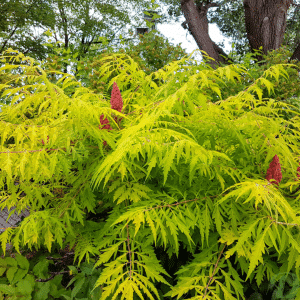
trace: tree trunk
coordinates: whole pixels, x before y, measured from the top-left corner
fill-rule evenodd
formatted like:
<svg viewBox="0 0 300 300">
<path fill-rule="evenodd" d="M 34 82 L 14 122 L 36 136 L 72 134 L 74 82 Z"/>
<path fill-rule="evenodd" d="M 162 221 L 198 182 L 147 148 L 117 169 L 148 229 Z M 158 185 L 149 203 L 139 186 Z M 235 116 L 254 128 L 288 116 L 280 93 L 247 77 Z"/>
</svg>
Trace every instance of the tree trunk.
<svg viewBox="0 0 300 300">
<path fill-rule="evenodd" d="M 201 4 L 198 6 L 196 6 L 194 0 L 181 0 L 181 9 L 185 17 L 188 28 L 199 48 L 201 50 L 205 51 L 209 57 L 213 58 L 216 61 L 205 59 L 204 57 L 204 61 L 207 61 L 213 68 L 217 68 L 221 62 L 222 63 L 226 64 L 227 60 L 220 55 L 227 56 L 225 52 L 218 46 L 212 41 L 208 33 L 208 27 L 207 12 L 210 7 L 219 5 L 214 3 L 210 3 L 206 5 Z"/>
<path fill-rule="evenodd" d="M 244 0 L 245 20 L 246 29 L 251 51 L 257 50 L 261 47 L 265 56 L 270 51 L 280 48 L 284 37 L 286 26 L 287 11 L 294 0 Z M 256 57 L 260 63 L 262 59 L 261 55 Z"/>
<path fill-rule="evenodd" d="M 245 22 L 247 34 L 251 50 L 253 53 L 261 47 L 263 54 L 267 55 L 269 51 L 277 49 L 282 45 L 286 27 L 287 12 L 291 4 L 295 4 L 293 0 L 244 0 Z M 228 63 L 228 57 L 224 51 L 210 39 L 208 32 L 208 27 L 207 12 L 209 8 L 218 6 L 218 4 L 206 1 L 207 4 L 199 3 L 195 4 L 194 0 L 181 0 L 181 9 L 185 17 L 186 21 L 182 23 L 183 28 L 187 28 L 186 24 L 188 24 L 188 29 L 196 42 L 200 50 L 205 51 L 209 57 L 213 58 L 215 61 L 204 59 L 214 68 L 218 67 L 220 63 L 224 64 Z M 298 59 L 300 62 L 300 43 L 290 59 Z M 259 64 L 262 64 L 263 55 L 257 55 L 256 58 Z"/>
<path fill-rule="evenodd" d="M 297 47 L 291 57 L 289 61 L 290 62 L 292 60 L 296 59 L 296 60 L 300 61 L 300 42 Z"/>
</svg>

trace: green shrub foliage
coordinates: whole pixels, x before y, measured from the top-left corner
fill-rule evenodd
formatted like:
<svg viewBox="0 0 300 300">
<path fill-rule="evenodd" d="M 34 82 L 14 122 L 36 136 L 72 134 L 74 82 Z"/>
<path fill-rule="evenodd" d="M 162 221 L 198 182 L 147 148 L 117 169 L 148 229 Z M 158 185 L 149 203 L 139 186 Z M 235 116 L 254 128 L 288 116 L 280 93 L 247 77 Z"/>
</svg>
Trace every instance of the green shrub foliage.
<svg viewBox="0 0 300 300">
<path fill-rule="evenodd" d="M 6 229 L 0 236 L 3 254 L 7 243 L 11 243 L 19 254 L 23 247 L 39 249 L 44 246 L 50 253 L 56 248 L 62 249 L 67 245 L 75 250 L 72 271 L 80 267 L 89 275 L 96 269 L 98 273 L 92 291 L 99 290 L 96 299 L 245 299 L 251 289 L 261 294 L 266 283 L 276 291 L 290 278 L 300 278 L 299 185 L 297 169 L 299 165 L 299 109 L 288 101 L 291 96 L 297 103 L 299 92 L 297 66 L 284 62 L 284 52 L 267 56 L 269 63 L 261 67 L 250 65 L 250 56 L 245 57 L 243 64 L 222 66 L 214 70 L 204 64 L 184 66 L 190 57 L 171 62 L 153 73 L 146 74 L 135 60 L 123 52 L 112 54 L 98 70 L 109 89 L 118 86 L 118 92 L 114 91 L 114 98 L 121 93 L 122 105 L 116 110 L 111 107 L 110 96 L 83 86 L 72 75 L 56 72 L 60 77 L 57 81 L 32 59 L 10 49 L 1 56 L 0 76 L 19 67 L 20 74 L 1 84 L 1 102 L 5 103 L 0 114 L 0 209 L 16 207 L 13 211 L 20 211 L 29 206 L 31 214 L 22 221 L 18 227 Z M 0 261 L 1 276 L 0 293 L 12 295 L 13 287 L 22 277 L 7 269 L 12 267 L 4 259 Z M 48 277 L 32 267 L 31 272 L 25 260 L 15 256 L 15 269 L 18 262 L 27 277 L 24 285 L 33 286 L 33 280 Z M 300 294 L 291 284 L 286 284 L 290 289 L 288 295 Z M 28 288 L 22 293 L 32 296 L 36 289 Z M 80 280 L 73 295 L 80 289 L 84 276 Z M 93 269 L 87 272 L 87 264 L 93 263 Z M 288 94 L 281 93 L 288 86 Z M 117 75 L 108 79 L 115 70 Z"/>
<path fill-rule="evenodd" d="M 158 31 L 154 30 L 149 33 L 141 34 L 139 36 L 139 43 L 135 46 L 132 42 L 124 49 L 118 49 L 114 51 L 110 49 L 103 51 L 101 54 L 94 57 L 92 63 L 86 65 L 90 72 L 89 74 L 90 86 L 92 90 L 98 93 L 99 92 L 110 95 L 112 89 L 107 86 L 107 84 L 110 80 L 115 77 L 121 72 L 127 72 L 127 76 L 131 74 L 130 69 L 125 70 L 122 64 L 116 66 L 109 63 L 111 59 L 115 56 L 116 53 L 122 54 L 123 53 L 131 57 L 138 66 L 145 74 L 149 75 L 157 71 L 173 61 L 182 59 L 187 53 L 182 49 L 180 45 L 176 46 L 171 45 L 168 40 L 158 35 Z M 111 70 L 108 77 L 108 72 L 100 72 L 99 69 L 106 67 L 108 62 Z M 160 85 L 161 81 L 155 78 L 151 79 L 157 84 Z M 189 60 L 187 64 L 192 64 Z M 127 59 L 127 63 L 131 63 Z M 130 86 L 130 81 L 128 87 Z"/>
</svg>

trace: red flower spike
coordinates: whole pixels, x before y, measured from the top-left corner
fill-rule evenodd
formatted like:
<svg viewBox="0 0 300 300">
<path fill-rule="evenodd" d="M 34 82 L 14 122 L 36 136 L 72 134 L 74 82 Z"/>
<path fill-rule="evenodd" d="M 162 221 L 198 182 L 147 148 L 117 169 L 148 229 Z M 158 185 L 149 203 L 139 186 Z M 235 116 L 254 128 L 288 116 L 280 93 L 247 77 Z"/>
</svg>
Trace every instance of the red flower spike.
<svg viewBox="0 0 300 300">
<path fill-rule="evenodd" d="M 111 95 L 111 108 L 120 112 L 122 111 L 123 106 L 123 102 L 121 94 L 116 82 L 114 82 L 113 85 L 113 89 Z M 100 121 L 101 125 L 105 125 L 102 129 L 112 130 L 112 128 L 110 124 L 108 119 L 103 119 L 105 115 L 101 115 L 100 117 Z M 118 124 L 118 117 L 114 117 L 114 119 Z M 104 141 L 103 141 L 103 145 L 106 146 L 108 142 Z M 100 129 L 101 129 L 100 125 L 99 128 Z"/>
<path fill-rule="evenodd" d="M 122 111 L 123 106 L 123 102 L 121 94 L 119 89 L 115 81 L 113 84 L 113 89 L 111 95 L 111 108 L 120 112 Z"/>
<path fill-rule="evenodd" d="M 297 176 L 300 180 L 300 166 L 298 166 L 297 171 Z"/>
<path fill-rule="evenodd" d="M 101 125 L 106 125 L 101 129 L 106 129 L 111 130 L 112 128 L 110 124 L 109 125 L 109 120 L 107 118 L 103 119 L 104 117 L 104 115 L 101 115 L 100 117 L 100 121 Z M 99 124 L 99 129 L 101 128 Z"/>
<path fill-rule="evenodd" d="M 102 129 L 112 130 L 112 128 L 110 124 L 109 125 L 109 120 L 107 118 L 103 119 L 104 117 L 104 115 L 101 115 L 100 118 L 100 122 L 101 124 L 100 126 L 99 124 L 99 129 L 101 129 L 101 126 L 102 125 L 105 125 Z M 103 141 L 103 146 L 106 146 L 107 144 L 107 142 L 105 141 Z"/>
<path fill-rule="evenodd" d="M 267 171 L 266 178 L 266 179 L 270 181 L 271 179 L 275 179 L 276 181 L 275 185 L 276 184 L 278 185 L 282 179 L 281 167 L 280 164 L 279 159 L 277 155 L 276 154 L 273 158 L 272 162 L 271 162 Z"/>
</svg>

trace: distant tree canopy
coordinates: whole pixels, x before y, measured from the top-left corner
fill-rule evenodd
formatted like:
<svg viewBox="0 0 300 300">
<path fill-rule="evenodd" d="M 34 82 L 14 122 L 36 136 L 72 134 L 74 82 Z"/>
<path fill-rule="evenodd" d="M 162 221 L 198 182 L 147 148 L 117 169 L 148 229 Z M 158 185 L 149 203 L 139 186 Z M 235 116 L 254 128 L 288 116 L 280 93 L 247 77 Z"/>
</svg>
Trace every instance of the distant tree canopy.
<svg viewBox="0 0 300 300">
<path fill-rule="evenodd" d="M 127 0 L 125 6 L 123 1 L 105 1 L 101 2 L 96 0 L 6 0 L 0 7 L 0 53 L 11 47 L 25 54 L 40 60 L 45 59 L 48 53 L 52 53 L 52 48 L 45 44 L 54 44 L 58 42 L 60 47 L 65 48 L 70 48 L 73 53 L 79 52 L 79 58 L 84 57 L 87 53 L 92 45 L 98 44 L 98 48 L 103 43 L 102 38 L 106 37 L 109 42 L 109 46 L 114 45 L 116 41 L 119 46 L 122 39 L 119 35 L 130 37 L 125 25 L 131 25 L 131 30 L 142 22 L 143 11 L 152 7 L 150 1 Z M 130 19 L 131 5 L 137 12 L 134 21 Z"/>
</svg>

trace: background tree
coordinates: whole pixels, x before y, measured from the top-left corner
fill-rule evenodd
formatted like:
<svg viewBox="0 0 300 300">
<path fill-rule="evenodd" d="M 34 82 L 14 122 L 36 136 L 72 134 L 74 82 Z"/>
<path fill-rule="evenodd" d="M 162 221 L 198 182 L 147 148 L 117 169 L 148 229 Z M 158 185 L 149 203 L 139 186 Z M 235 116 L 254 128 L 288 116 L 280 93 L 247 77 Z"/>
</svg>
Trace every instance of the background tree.
<svg viewBox="0 0 300 300">
<path fill-rule="evenodd" d="M 40 0 L 28 0 L 24 1 L 12 0 L 7 0 L 0 7 L 1 17 L 3 21 L 2 30 L 0 37 L 0 52 L 10 48 L 18 50 L 40 60 L 45 59 L 48 53 L 53 53 L 52 49 L 59 41 L 59 47 L 64 48 L 66 50 L 70 49 L 72 56 L 76 53 L 79 60 L 85 57 L 92 45 L 98 45 L 101 53 L 102 38 L 106 38 L 109 47 L 123 40 L 119 35 L 123 35 L 125 40 L 130 37 L 125 26 L 130 24 L 132 29 L 142 22 L 141 17 L 143 11 L 149 8 L 151 1 L 143 1 L 131 0 L 127 1 L 125 6 L 123 1 L 73 0 L 52 0 L 48 1 Z M 128 4 L 134 6 L 137 14 L 132 21 L 129 15 L 131 8 Z M 92 55 L 98 51 L 94 47 Z"/>
<path fill-rule="evenodd" d="M 243 1 L 223 1 L 223 4 L 218 6 L 214 9 L 213 8 L 208 11 L 208 19 L 210 23 L 216 23 L 222 33 L 225 37 L 232 38 L 234 43 L 234 50 L 238 54 L 243 56 L 251 50 L 247 36 L 247 33 L 245 25 L 245 13 L 243 3 Z M 299 31 L 299 4 L 298 6 L 295 1 L 290 7 L 288 11 L 287 17 L 286 28 L 283 43 L 282 41 L 282 46 L 287 46 L 287 49 L 293 52 L 297 46 L 299 42 L 299 37 L 297 40 L 297 36 Z"/>
<path fill-rule="evenodd" d="M 222 49 L 220 44 L 216 45 L 211 39 L 208 34 L 208 23 L 216 22 L 224 36 L 229 37 L 234 39 L 234 50 L 239 54 L 245 54 L 250 50 L 254 53 L 253 49 L 258 50 L 260 46 L 265 47 L 264 54 L 271 49 L 277 49 L 279 44 L 288 46 L 290 50 L 294 51 L 296 47 L 297 37 L 297 32 L 299 32 L 298 11 L 296 1 L 269 1 L 237 1 L 225 0 L 221 1 L 203 0 L 161 0 L 161 2 L 169 4 L 169 15 L 177 20 L 180 16 L 184 15 L 186 19 L 181 25 L 187 29 L 194 38 L 200 50 L 206 51 L 208 55 L 220 63 L 228 63 L 227 56 Z M 270 41 L 266 38 L 268 29 L 272 37 L 277 29 L 279 33 L 277 39 Z M 288 22 L 287 21 L 289 7 L 291 7 Z M 257 56 L 258 61 L 262 60 L 262 56 Z M 263 33 L 259 30 L 262 26 L 265 33 Z M 283 39 L 285 31 L 288 34 Z M 265 36 L 264 40 L 265 46 L 263 44 L 263 36 Z M 258 13 L 252 14 L 252 10 Z"/>
<path fill-rule="evenodd" d="M 38 31 L 53 30 L 55 25 L 56 19 L 52 0 L 27 0 L 23 1 L 17 0 L 5 0 L 0 7 L 0 13 L 1 17 L 0 24 L 0 52 L 1 52 L 9 48 L 14 48 L 26 54 L 30 54 L 34 58 L 41 59 L 45 58 L 45 51 L 46 49 L 42 44 L 46 42 L 45 36 Z"/>
<path fill-rule="evenodd" d="M 124 31 L 124 26 L 130 23 L 127 11 L 117 2 L 109 3 L 90 0 L 82 1 L 74 0 L 70 1 L 58 0 L 47 1 L 46 6 L 43 0 L 29 0 L 20 2 L 16 0 L 6 0 L 0 8 L 2 13 L 1 17 L 4 30 L 1 37 L 2 45 L 0 45 L 2 50 L 12 47 L 39 59 L 45 58 L 47 53 L 53 53 L 53 43 L 62 42 L 58 45 L 80 61 L 88 54 L 92 53 L 94 55 L 102 49 L 103 41 L 100 37 L 106 37 L 110 45 L 131 39 L 128 32 Z M 190 27 L 187 19 L 182 25 L 194 35 L 198 31 L 196 39 L 200 50 L 208 50 L 214 58 L 218 57 L 222 63 L 228 63 L 228 57 L 222 49 L 222 43 L 217 44 L 212 41 L 208 35 L 208 24 L 214 22 L 218 25 L 222 33 L 227 37 L 233 38 L 235 44 L 233 50 L 242 56 L 254 47 L 249 42 L 246 29 L 245 8 L 242 1 L 220 0 L 192 0 L 180 2 L 179 0 L 161 0 L 160 3 L 167 4 L 169 17 L 177 19 L 184 14 L 185 7 L 192 11 L 190 16 L 194 15 L 202 24 L 195 22 Z M 272 12 L 262 9 L 263 13 L 260 18 L 265 19 L 265 26 L 268 19 L 272 15 L 287 21 L 282 23 L 282 30 L 286 24 L 286 33 L 281 45 L 287 45 L 290 51 L 295 51 L 299 37 L 299 17 L 298 13 L 299 5 L 294 1 L 288 0 L 275 7 Z M 132 0 L 126 3 L 133 4 L 138 11 L 137 15 L 140 16 L 143 9 L 147 7 L 148 2 Z M 169 20 L 168 15 L 162 15 L 157 23 L 163 23 Z M 245 1 L 246 5 L 256 7 L 255 1 Z M 253 28 L 251 19 L 247 19 L 248 28 Z M 112 24 L 117 24 L 117 30 L 112 30 Z M 93 44 L 101 47 L 93 47 L 92 52 L 88 51 Z M 41 29 L 34 33 L 33 26 Z M 282 10 L 282 14 L 276 14 L 275 10 Z M 52 36 L 44 34 L 49 31 L 53 32 Z M 63 65 L 65 69 L 69 65 L 66 61 Z M 190 30 L 194 27 L 201 26 L 196 30 Z M 53 41 L 47 45 L 42 45 L 48 41 Z M 135 17 L 136 22 L 141 17 Z M 295 52 L 293 58 L 297 58 Z M 123 38 L 119 39 L 121 33 Z M 269 5 L 264 7 L 273 7 Z M 26 18 L 26 27 L 24 22 Z M 258 20 L 261 24 L 262 20 Z"/>
</svg>

